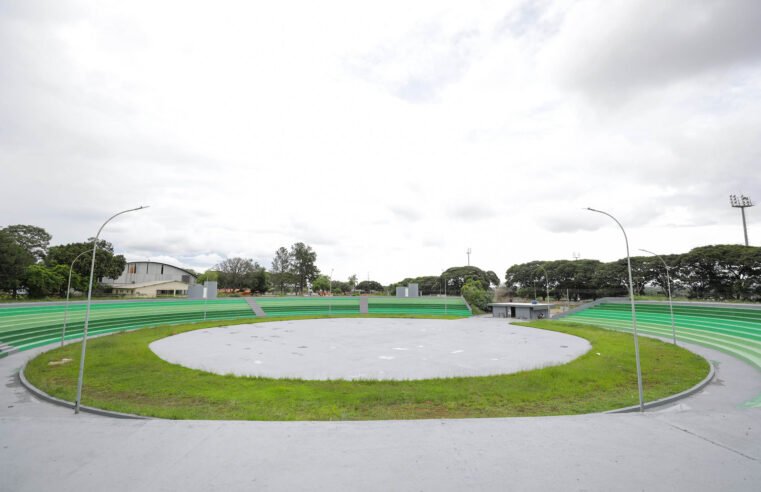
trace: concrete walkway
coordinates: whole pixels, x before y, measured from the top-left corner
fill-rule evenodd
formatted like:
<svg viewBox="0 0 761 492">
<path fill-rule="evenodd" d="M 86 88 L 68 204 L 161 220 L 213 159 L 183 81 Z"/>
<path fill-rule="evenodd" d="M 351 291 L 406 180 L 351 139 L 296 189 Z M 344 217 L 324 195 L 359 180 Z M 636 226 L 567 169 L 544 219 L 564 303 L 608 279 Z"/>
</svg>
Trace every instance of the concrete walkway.
<svg viewBox="0 0 761 492">
<path fill-rule="evenodd" d="M 453 320 L 387 318 L 334 318 L 291 321 L 274 321 L 263 324 L 242 325 L 194 330 L 158 340 L 150 344 L 150 349 L 161 358 L 172 363 L 213 373 L 314 380 L 343 379 L 407 380 L 449 377 L 465 377 L 506 374 L 566 363 L 588 352 L 591 346 L 587 340 L 563 333 L 507 324 L 503 318 L 479 317 Z"/>
<path fill-rule="evenodd" d="M 0 372 L 6 383 L 0 390 L 0 491 L 146 490 L 226 491 L 243 490 L 698 490 L 758 490 L 761 485 L 761 408 L 744 408 L 741 403 L 761 393 L 761 373 L 744 363 L 712 350 L 692 346 L 688 347 L 714 361 L 718 376 L 705 390 L 677 404 L 641 415 L 633 414 L 496 419 L 342 422 L 126 421 L 80 414 L 36 400 L 17 384 L 15 373 L 35 351 L 25 352 L 0 359 Z"/>
</svg>

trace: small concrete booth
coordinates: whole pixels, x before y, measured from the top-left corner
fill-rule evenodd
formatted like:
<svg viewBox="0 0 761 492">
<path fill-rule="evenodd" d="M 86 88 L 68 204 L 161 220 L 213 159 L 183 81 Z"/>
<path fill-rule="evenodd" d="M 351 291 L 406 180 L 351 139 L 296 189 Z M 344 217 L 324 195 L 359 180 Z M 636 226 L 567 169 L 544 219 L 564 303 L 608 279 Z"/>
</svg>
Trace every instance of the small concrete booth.
<svg viewBox="0 0 761 492">
<path fill-rule="evenodd" d="M 514 302 L 512 303 L 492 303 L 488 305 L 492 307 L 493 317 L 502 318 L 513 318 L 525 320 L 550 319 L 550 308 L 555 304 L 537 303 L 520 303 Z"/>
</svg>

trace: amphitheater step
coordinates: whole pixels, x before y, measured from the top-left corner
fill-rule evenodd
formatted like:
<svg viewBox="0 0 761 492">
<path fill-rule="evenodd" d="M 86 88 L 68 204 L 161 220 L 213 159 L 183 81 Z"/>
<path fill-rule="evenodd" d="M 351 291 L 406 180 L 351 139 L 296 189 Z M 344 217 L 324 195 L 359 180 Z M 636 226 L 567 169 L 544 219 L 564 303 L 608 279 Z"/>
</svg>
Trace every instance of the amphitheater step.
<svg viewBox="0 0 761 492">
<path fill-rule="evenodd" d="M 257 317 L 265 317 L 267 316 L 263 309 L 259 305 L 254 297 L 246 297 L 245 299 Z"/>
</svg>

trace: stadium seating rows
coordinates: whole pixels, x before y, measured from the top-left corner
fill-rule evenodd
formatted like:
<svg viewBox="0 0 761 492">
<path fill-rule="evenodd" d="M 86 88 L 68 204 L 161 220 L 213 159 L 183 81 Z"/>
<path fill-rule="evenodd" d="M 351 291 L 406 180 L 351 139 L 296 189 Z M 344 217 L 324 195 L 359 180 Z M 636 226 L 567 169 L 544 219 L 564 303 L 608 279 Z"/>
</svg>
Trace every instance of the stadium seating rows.
<svg viewBox="0 0 761 492">
<path fill-rule="evenodd" d="M 676 304 L 674 308 L 674 321 L 677 340 L 701 345 L 727 353 L 744 361 L 761 370 L 761 309 L 745 308 L 734 305 L 710 305 L 700 304 L 692 305 Z M 591 324 L 615 330 L 632 331 L 631 305 L 627 303 L 602 303 L 568 315 L 563 319 Z M 672 339 L 671 318 L 668 303 L 635 303 L 638 332 L 647 335 L 652 335 Z M 761 406 L 761 398 L 756 402 Z"/>
<path fill-rule="evenodd" d="M 244 298 L 224 298 L 212 300 L 109 301 L 92 303 L 88 333 L 93 335 L 167 324 L 176 324 L 209 320 L 229 320 L 256 317 Z M 33 305 L 0 305 L 0 357 L 16 352 L 60 341 L 65 315 L 67 319 L 66 340 L 82 338 L 86 305 L 78 302 L 69 304 L 68 311 L 63 303 L 41 303 Z M 359 297 L 258 297 L 257 302 L 268 317 L 359 314 Z M 372 297 L 368 301 L 368 312 L 401 315 L 416 314 L 470 316 L 470 310 L 460 297 L 407 299 Z"/>
</svg>

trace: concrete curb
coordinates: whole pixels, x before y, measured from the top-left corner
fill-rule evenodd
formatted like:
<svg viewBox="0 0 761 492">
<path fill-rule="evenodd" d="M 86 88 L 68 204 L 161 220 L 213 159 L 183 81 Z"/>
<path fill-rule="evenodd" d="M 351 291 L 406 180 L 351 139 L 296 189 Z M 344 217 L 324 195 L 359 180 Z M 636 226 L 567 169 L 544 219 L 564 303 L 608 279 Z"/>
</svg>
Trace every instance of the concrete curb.
<svg viewBox="0 0 761 492">
<path fill-rule="evenodd" d="M 709 360 L 706 359 L 709 364 L 709 373 L 703 380 L 691 388 L 679 393 L 650 402 L 645 402 L 644 407 L 646 410 L 673 403 L 701 391 L 712 381 L 715 376 L 715 369 L 713 363 Z M 602 413 L 609 414 L 628 413 L 637 412 L 641 409 L 638 405 L 637 405 L 609 411 Z"/>
<path fill-rule="evenodd" d="M 26 379 L 24 371 L 28 362 L 19 370 L 18 377 L 21 384 L 29 391 L 38 398 L 53 404 L 71 409 L 75 409 L 75 404 L 71 402 L 54 397 L 44 392 L 33 385 Z M 131 414 L 105 410 L 88 406 L 80 405 L 80 411 L 102 416 L 121 419 L 151 420 L 154 418 Z"/>
<path fill-rule="evenodd" d="M 646 410 L 669 404 L 688 397 L 702 390 L 712 381 L 715 376 L 715 369 L 713 364 L 709 359 L 709 373 L 703 380 L 691 388 L 679 393 L 657 400 L 651 402 L 647 402 L 643 405 Z M 74 403 L 54 397 L 44 392 L 33 385 L 26 379 L 24 372 L 26 366 L 26 362 L 18 374 L 19 381 L 25 388 L 37 397 L 50 403 L 72 409 L 74 409 Z M 122 419 L 147 420 L 156 420 L 157 418 L 106 410 L 87 406 L 81 405 L 79 410 L 89 413 L 101 416 Z M 639 411 L 639 405 L 635 405 L 628 407 L 602 412 L 604 414 L 608 414 L 631 413 Z"/>
<path fill-rule="evenodd" d="M 702 381 L 685 391 L 643 404 L 646 410 L 670 404 L 693 395 L 704 389 L 715 378 L 715 368 L 712 362 L 706 359 L 709 365 L 709 373 Z M 52 404 L 72 409 L 76 407 L 74 403 L 51 396 L 30 383 L 26 378 L 24 372 L 29 360 L 21 368 L 18 373 L 19 382 L 29 391 L 37 397 Z M 167 420 L 159 418 L 106 410 L 88 406 L 80 405 L 81 411 L 101 416 L 121 419 L 144 420 Z M 608 414 L 631 413 L 639 411 L 639 404 L 627 407 L 601 412 L 601 414 Z M 57 348 L 54 343 L 44 351 Z M 107 336 L 113 333 L 106 333 L 97 336 Z M 482 317 L 488 317 L 488 314 L 483 314 Z M 659 337 L 650 337 L 659 339 Z"/>
</svg>

